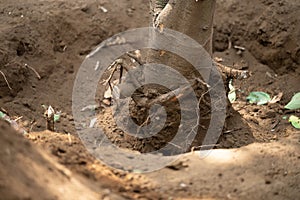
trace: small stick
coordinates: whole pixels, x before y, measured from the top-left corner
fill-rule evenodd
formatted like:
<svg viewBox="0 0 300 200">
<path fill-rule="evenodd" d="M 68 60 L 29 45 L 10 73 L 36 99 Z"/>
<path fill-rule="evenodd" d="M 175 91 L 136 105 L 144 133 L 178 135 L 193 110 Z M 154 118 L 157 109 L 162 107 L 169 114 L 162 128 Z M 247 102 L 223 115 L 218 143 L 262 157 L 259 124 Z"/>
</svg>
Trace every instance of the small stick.
<svg viewBox="0 0 300 200">
<path fill-rule="evenodd" d="M 30 127 L 29 132 L 29 133 L 32 132 L 34 125 L 35 127 L 36 122 L 33 122 Z"/>
<path fill-rule="evenodd" d="M 23 118 L 23 116 L 21 116 L 16 119 L 15 120 L 16 122 Z"/>
<path fill-rule="evenodd" d="M 151 116 L 148 116 L 146 120 L 138 127 L 137 132 L 139 134 L 142 127 L 148 124 L 149 120 L 150 120 Z"/>
<path fill-rule="evenodd" d="M 115 63 L 114 61 L 114 66 L 112 66 L 113 68 L 111 73 L 107 80 L 105 81 L 105 85 L 107 85 L 108 84 L 112 92 L 113 90 L 113 88 L 111 84 L 111 81 L 115 72 L 117 71 L 119 63 Z"/>
<path fill-rule="evenodd" d="M 128 56 L 136 61 L 139 65 L 143 65 L 143 63 L 139 58 L 139 57 L 135 55 L 128 52 L 126 53 L 127 55 Z"/>
<path fill-rule="evenodd" d="M 25 64 L 25 68 L 26 67 L 32 70 L 36 75 L 39 80 L 41 79 L 41 77 L 37 71 L 32 67 L 27 64 Z"/>
<path fill-rule="evenodd" d="M 13 90 L 10 85 L 4 73 L 0 70 L 0 72 L 4 79 L 8 87 L 11 91 Z"/>
<path fill-rule="evenodd" d="M 215 63 L 221 71 L 223 73 L 228 77 L 238 79 L 245 79 L 249 77 L 250 75 L 249 71 L 245 70 L 240 70 L 234 69 L 230 67 L 224 65 L 217 62 L 215 62 Z"/>
<path fill-rule="evenodd" d="M 0 111 L 7 115 L 8 115 L 8 112 L 2 107 L 0 107 Z"/>
<path fill-rule="evenodd" d="M 276 127 L 280 124 L 281 120 L 277 120 L 275 124 L 271 127 L 271 130 L 275 130 Z"/>
</svg>

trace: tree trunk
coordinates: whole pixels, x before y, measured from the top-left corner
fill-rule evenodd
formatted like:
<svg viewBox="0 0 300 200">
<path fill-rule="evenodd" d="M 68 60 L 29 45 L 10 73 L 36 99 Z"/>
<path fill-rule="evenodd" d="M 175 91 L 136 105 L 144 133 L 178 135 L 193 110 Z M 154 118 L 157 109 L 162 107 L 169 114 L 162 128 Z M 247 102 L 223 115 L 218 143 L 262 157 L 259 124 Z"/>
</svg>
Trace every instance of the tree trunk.
<svg viewBox="0 0 300 200">
<path fill-rule="evenodd" d="M 213 20 L 215 8 L 216 0 L 155 0 L 150 0 L 151 9 L 153 14 L 153 25 L 158 28 L 167 28 L 175 30 L 185 34 L 197 41 L 200 44 L 212 55 L 212 44 L 213 24 Z"/>
<path fill-rule="evenodd" d="M 144 63 L 156 63 L 163 64 L 172 68 L 179 72 L 183 78 L 187 80 L 195 93 L 196 104 L 192 103 L 191 98 L 183 97 L 189 106 L 182 108 L 177 95 L 173 95 L 174 93 L 181 94 L 185 87 L 178 87 L 181 80 L 175 80 L 172 73 L 167 69 L 163 69 L 157 65 L 157 67 L 149 68 L 145 67 L 144 75 L 154 77 L 153 80 L 159 84 L 146 85 L 137 91 L 132 96 L 134 100 L 130 108 L 131 116 L 134 122 L 141 126 L 145 126 L 149 125 L 149 133 L 152 130 L 160 130 L 159 133 L 146 138 L 137 138 L 131 135 L 127 136 L 126 140 L 133 144 L 133 149 L 144 153 L 151 152 L 165 148 L 162 152 L 167 155 L 172 155 L 184 152 L 195 147 L 201 146 L 208 130 L 211 120 L 211 98 L 208 90 L 208 86 L 199 72 L 188 61 L 173 53 L 159 50 L 141 50 L 141 55 Z M 159 31 L 163 33 L 165 29 L 171 29 L 177 31 L 186 35 L 198 42 L 208 53 L 208 55 L 212 55 L 212 46 L 213 20 L 215 5 L 215 0 L 150 0 L 151 10 L 153 14 L 153 18 L 152 25 Z M 186 130 L 190 129 L 195 126 L 195 119 L 187 119 L 182 125 L 182 110 L 187 113 L 192 112 L 197 112 L 198 118 L 196 121 L 196 136 L 191 138 L 187 138 L 189 134 L 181 134 L 174 143 L 172 139 L 178 136 L 178 130 L 184 126 Z M 164 107 L 167 117 L 163 128 L 156 126 L 149 110 L 155 104 L 159 104 Z M 162 73 L 166 77 L 171 77 L 168 85 L 172 85 L 172 81 L 177 82 L 177 88 L 167 88 L 160 86 Z M 150 42 L 155 44 L 159 42 L 155 33 Z M 163 115 L 161 110 L 157 109 L 157 116 Z M 206 143 L 213 143 L 217 141 L 206 141 Z M 139 135 L 139 130 L 132 130 Z M 125 117 L 120 121 L 127 121 Z M 163 81 L 167 83 L 168 79 Z M 227 105 L 225 101 L 223 105 Z"/>
</svg>

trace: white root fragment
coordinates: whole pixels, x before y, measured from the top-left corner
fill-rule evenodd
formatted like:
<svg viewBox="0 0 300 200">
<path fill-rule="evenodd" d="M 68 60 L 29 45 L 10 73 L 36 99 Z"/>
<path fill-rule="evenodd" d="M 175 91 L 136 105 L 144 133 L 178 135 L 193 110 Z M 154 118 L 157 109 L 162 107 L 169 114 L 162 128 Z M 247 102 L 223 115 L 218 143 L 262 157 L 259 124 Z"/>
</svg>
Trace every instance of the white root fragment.
<svg viewBox="0 0 300 200">
<path fill-rule="evenodd" d="M 24 66 L 29 69 L 33 71 L 39 80 L 41 79 L 41 77 L 39 73 L 32 67 L 27 64 L 24 65 Z"/>
<path fill-rule="evenodd" d="M 7 85 L 10 90 L 13 90 L 8 81 L 4 73 L 0 70 L 0 72 L 4 79 Z"/>
</svg>

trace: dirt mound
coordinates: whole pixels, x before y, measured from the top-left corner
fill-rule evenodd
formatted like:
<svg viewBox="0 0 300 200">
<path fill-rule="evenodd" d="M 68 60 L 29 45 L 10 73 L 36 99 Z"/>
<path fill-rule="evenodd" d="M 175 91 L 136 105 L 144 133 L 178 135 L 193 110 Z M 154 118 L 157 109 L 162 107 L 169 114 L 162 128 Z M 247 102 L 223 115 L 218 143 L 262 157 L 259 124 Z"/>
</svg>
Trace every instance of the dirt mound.
<svg viewBox="0 0 300 200">
<path fill-rule="evenodd" d="M 132 199 L 144 198 L 149 199 L 157 199 L 164 195 L 153 192 L 155 185 L 150 182 L 145 176 L 137 174 L 132 174 L 111 168 L 106 166 L 90 154 L 79 138 L 74 136 L 63 134 L 46 131 L 42 132 L 31 133 L 26 137 L 57 158 L 55 159 L 61 164 L 65 166 L 74 173 L 82 175 L 90 181 L 90 184 L 97 188 L 106 188 L 105 194 L 120 194 L 122 197 Z"/>
<path fill-rule="evenodd" d="M 98 192 L 98 194 L 88 187 L 85 180 L 72 173 L 66 168 L 59 164 L 50 156 L 34 146 L 22 136 L 17 134 L 6 122 L 0 120 L 0 143 L 1 147 L 0 166 L 0 173 L 1 177 L 0 182 L 0 190 L 1 198 L 6 199 L 74 199 L 83 194 L 85 194 L 84 199 L 93 199 L 101 197 Z"/>
<path fill-rule="evenodd" d="M 32 133 L 26 137 L 32 141 L 37 143 L 42 147 L 36 147 L 29 141 L 12 129 L 7 122 L 0 120 L 0 143 L 1 147 L 0 166 L 0 195 L 5 199 L 78 199 L 78 197 L 85 200 L 102 198 L 121 199 L 136 199 L 140 198 L 153 199 L 159 199 L 162 195 L 153 192 L 154 186 L 147 178 L 140 175 L 134 175 L 108 168 L 92 157 L 82 144 L 79 139 L 73 136 L 64 135 L 47 131 L 39 133 Z"/>
<path fill-rule="evenodd" d="M 208 153 L 208 156 L 200 158 L 201 153 L 197 152 L 188 154 L 181 158 L 171 166 L 162 170 L 146 175 L 156 183 L 158 183 L 162 186 L 156 191 L 161 191 L 166 193 L 176 199 L 186 199 L 186 197 L 191 197 L 188 199 L 243 199 L 247 200 L 258 199 L 278 200 L 287 199 L 297 199 L 300 191 L 299 184 L 300 179 L 299 174 L 299 170 L 294 166 L 300 164 L 299 133 L 281 141 L 268 144 L 253 144 L 239 149 L 223 150 L 221 149 Z M 176 191 L 175 194 L 168 191 Z"/>
</svg>

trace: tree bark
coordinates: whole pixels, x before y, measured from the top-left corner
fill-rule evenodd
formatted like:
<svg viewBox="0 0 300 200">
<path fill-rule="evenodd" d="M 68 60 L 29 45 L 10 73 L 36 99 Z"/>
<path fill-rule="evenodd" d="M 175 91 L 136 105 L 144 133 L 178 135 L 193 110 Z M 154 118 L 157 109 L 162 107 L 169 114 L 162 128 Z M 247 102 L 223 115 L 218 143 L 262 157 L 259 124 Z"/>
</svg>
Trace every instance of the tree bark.
<svg viewBox="0 0 300 200">
<path fill-rule="evenodd" d="M 167 28 L 175 30 L 185 34 L 189 36 L 195 40 L 200 44 L 212 55 L 212 42 L 213 26 L 213 22 L 216 0 L 170 0 L 168 1 L 164 0 L 157 1 L 151 0 L 151 9 L 153 13 L 153 23 L 154 27 L 161 28 Z M 164 8 L 161 7 L 164 6 Z"/>
</svg>

